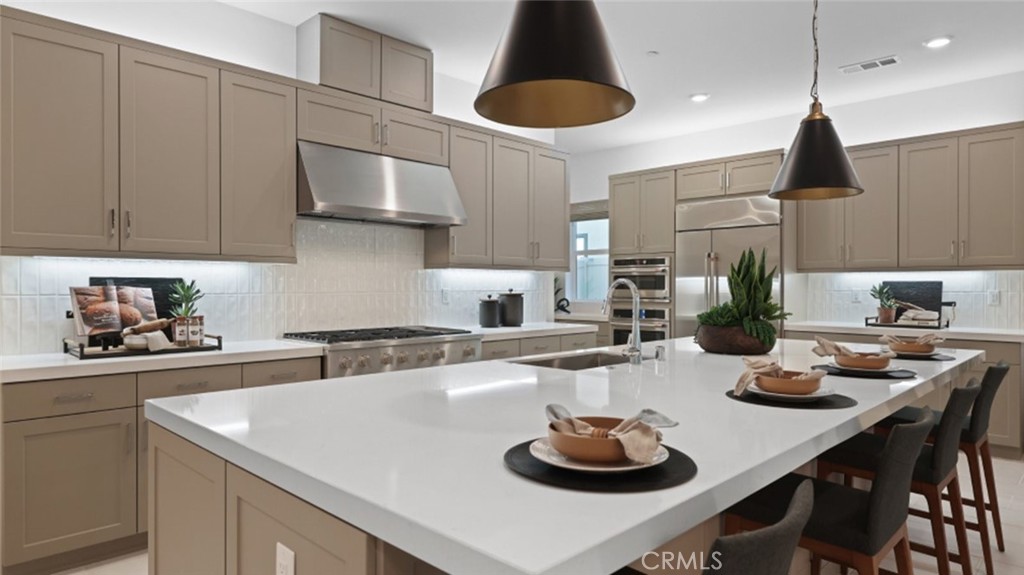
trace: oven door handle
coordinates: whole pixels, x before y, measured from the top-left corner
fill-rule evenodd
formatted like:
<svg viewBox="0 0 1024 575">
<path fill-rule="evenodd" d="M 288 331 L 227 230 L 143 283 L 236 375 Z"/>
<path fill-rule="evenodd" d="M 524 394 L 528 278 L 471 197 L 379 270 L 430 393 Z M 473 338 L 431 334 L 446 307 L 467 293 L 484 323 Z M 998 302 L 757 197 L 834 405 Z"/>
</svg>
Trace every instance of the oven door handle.
<svg viewBox="0 0 1024 575">
<path fill-rule="evenodd" d="M 668 323 L 659 321 L 640 320 L 640 327 L 643 328 L 668 329 Z M 613 322 L 609 322 L 612 328 L 625 328 L 632 329 L 632 322 Z"/>
<path fill-rule="evenodd" d="M 612 268 L 611 272 L 612 274 L 639 275 L 655 275 L 668 274 L 670 270 L 668 267 L 645 268 L 634 268 Z"/>
</svg>

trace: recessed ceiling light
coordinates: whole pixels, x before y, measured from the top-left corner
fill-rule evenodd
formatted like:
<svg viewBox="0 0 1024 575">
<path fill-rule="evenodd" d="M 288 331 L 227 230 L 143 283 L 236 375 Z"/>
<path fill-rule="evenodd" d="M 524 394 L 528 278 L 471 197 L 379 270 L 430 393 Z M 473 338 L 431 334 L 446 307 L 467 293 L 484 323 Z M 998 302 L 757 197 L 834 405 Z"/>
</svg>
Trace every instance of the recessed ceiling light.
<svg viewBox="0 0 1024 575">
<path fill-rule="evenodd" d="M 690 100 L 694 102 L 699 103 L 704 102 L 709 99 L 710 95 L 706 93 L 696 93 L 691 95 L 690 96 Z"/>
<path fill-rule="evenodd" d="M 660 55 L 660 52 L 656 50 L 650 50 L 646 52 L 646 55 L 650 57 L 655 57 Z"/>
<path fill-rule="evenodd" d="M 927 47 L 932 49 L 936 49 L 944 47 L 950 44 L 952 40 L 952 36 L 941 36 L 939 37 L 933 38 L 923 43 L 923 45 Z"/>
</svg>

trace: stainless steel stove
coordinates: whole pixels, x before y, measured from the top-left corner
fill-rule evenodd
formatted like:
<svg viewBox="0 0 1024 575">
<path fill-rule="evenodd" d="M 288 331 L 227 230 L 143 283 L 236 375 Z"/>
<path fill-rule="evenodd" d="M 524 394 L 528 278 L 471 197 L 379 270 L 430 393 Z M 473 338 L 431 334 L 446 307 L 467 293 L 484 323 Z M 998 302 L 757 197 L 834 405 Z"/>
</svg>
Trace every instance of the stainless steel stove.
<svg viewBox="0 0 1024 575">
<path fill-rule="evenodd" d="M 322 371 L 324 378 L 340 377 L 476 361 L 481 355 L 481 335 L 465 330 L 424 326 L 393 327 L 285 333 L 284 338 L 313 342 L 324 343 L 326 351 Z"/>
</svg>

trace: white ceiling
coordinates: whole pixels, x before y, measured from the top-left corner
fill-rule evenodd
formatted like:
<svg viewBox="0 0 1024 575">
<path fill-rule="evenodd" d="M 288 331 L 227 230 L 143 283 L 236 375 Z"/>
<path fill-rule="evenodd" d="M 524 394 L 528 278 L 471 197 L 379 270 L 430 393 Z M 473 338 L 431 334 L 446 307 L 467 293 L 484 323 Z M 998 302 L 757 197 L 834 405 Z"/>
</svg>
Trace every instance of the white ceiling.
<svg viewBox="0 0 1024 575">
<path fill-rule="evenodd" d="M 805 111 L 811 74 L 810 1 L 760 1 L 751 2 L 629 1 L 599 1 L 599 9 L 638 104 L 626 117 L 595 126 L 556 130 L 556 144 L 575 153 L 621 146 Z M 820 95 L 826 111 L 832 106 L 1024 70 L 1024 1 L 983 2 L 979 1 L 822 1 L 819 11 L 821 58 Z M 476 84 L 482 79 L 497 43 L 511 15 L 513 4 L 508 1 L 399 1 L 267 2 L 232 0 L 230 4 L 295 26 L 321 11 L 433 49 L 436 71 Z M 895 54 L 903 63 L 890 68 L 844 76 L 838 66 Z M 922 47 L 923 40 L 945 34 L 955 36 L 952 44 L 938 51 Z M 709 92 L 712 98 L 701 105 L 689 102 L 689 94 Z M 978 105 L 985 106 L 984 94 L 978 94 Z M 657 57 L 647 56 L 649 49 L 661 52 Z"/>
</svg>

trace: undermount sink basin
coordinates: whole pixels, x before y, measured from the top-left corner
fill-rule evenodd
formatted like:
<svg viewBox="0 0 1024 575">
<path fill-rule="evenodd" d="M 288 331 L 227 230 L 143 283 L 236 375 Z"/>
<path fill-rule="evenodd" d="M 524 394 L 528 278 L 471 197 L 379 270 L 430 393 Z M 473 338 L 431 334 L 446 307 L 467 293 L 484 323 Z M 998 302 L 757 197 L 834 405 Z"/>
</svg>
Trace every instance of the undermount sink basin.
<svg viewBox="0 0 1024 575">
<path fill-rule="evenodd" d="M 629 357 L 618 353 L 598 352 L 590 353 L 576 353 L 532 359 L 517 360 L 515 363 L 551 368 L 576 371 L 600 367 L 612 366 L 629 362 Z"/>
</svg>

